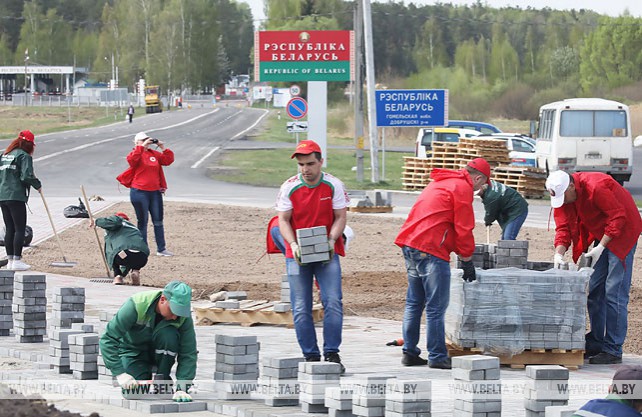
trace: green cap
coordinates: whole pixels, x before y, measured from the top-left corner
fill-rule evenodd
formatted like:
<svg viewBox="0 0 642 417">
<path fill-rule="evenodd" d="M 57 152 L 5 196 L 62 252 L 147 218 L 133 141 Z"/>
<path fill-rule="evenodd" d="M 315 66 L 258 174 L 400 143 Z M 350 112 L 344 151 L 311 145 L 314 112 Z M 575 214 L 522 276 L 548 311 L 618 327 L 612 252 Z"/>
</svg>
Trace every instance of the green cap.
<svg viewBox="0 0 642 417">
<path fill-rule="evenodd" d="M 192 290 L 186 283 L 179 281 L 170 281 L 165 287 L 162 294 L 168 299 L 172 313 L 180 317 L 189 317 L 191 314 L 191 306 Z"/>
</svg>

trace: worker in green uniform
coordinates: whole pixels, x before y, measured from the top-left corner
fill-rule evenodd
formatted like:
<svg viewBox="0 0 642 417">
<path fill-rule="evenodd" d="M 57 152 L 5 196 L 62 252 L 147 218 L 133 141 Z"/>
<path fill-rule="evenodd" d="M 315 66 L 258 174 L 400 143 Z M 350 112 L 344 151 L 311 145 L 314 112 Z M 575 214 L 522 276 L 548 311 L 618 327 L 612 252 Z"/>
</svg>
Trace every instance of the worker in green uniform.
<svg viewBox="0 0 642 417">
<path fill-rule="evenodd" d="M 138 293 L 128 299 L 108 324 L 104 333 L 100 340 L 100 347 L 105 365 L 116 377 L 120 387 L 129 391 L 138 385 L 138 380 L 150 380 L 155 366 L 157 373 L 169 378 L 172 367 L 177 361 L 176 377 L 177 381 L 173 398 L 176 402 L 188 402 L 193 400 L 188 392 L 196 373 L 197 351 L 194 323 L 191 317 L 191 302 L 192 290 L 187 284 L 179 281 L 170 281 L 163 290 L 155 290 Z"/>
<path fill-rule="evenodd" d="M 514 189 L 494 180 L 490 180 L 490 185 L 486 185 L 478 192 L 481 198 L 486 212 L 484 220 L 486 226 L 489 227 L 494 221 L 498 222 L 502 230 L 501 240 L 515 240 L 528 214 L 528 202 Z"/>
<path fill-rule="evenodd" d="M 134 286 L 140 285 L 140 269 L 146 265 L 150 251 L 148 246 L 136 225 L 130 222 L 128 216 L 122 212 L 118 212 L 112 216 L 91 220 L 90 227 L 100 227 L 105 230 L 105 254 L 107 262 L 110 267 L 114 272 L 114 279 L 113 284 L 118 285 L 123 284 L 123 280 L 131 270 L 131 279 Z"/>
</svg>

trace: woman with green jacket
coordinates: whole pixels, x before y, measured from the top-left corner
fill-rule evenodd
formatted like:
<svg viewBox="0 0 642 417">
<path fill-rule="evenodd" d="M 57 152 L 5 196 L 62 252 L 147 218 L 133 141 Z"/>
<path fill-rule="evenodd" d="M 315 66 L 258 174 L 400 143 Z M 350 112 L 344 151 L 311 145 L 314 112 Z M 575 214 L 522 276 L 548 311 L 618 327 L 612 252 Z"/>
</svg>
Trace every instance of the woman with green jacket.
<svg viewBox="0 0 642 417">
<path fill-rule="evenodd" d="M 26 205 L 31 187 L 40 192 L 41 182 L 34 176 L 32 155 L 35 148 L 35 137 L 30 130 L 21 131 L 18 137 L 10 143 L 0 158 L 0 207 L 5 225 L 5 247 L 8 259 L 7 269 L 17 271 L 28 270 L 31 266 L 22 261 L 22 251 L 24 243 L 27 216 Z"/>
</svg>

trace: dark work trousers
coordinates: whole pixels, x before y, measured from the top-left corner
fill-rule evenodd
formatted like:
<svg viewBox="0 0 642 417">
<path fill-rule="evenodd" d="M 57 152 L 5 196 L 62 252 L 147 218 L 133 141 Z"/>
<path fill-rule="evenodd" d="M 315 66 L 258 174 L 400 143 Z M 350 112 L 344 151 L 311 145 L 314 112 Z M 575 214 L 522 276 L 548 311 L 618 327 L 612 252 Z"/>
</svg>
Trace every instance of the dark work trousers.
<svg viewBox="0 0 642 417">
<path fill-rule="evenodd" d="M 1 208 L 6 231 L 4 239 L 6 252 L 8 257 L 17 257 L 21 259 L 24 242 L 27 217 L 26 208 L 26 203 L 22 201 L 12 200 L 0 201 L 0 208 Z"/>
<path fill-rule="evenodd" d="M 151 345 L 148 350 L 136 352 L 132 351 L 120 352 L 121 356 L 121 362 L 127 373 L 131 375 L 137 380 L 150 380 L 154 367 L 156 367 L 156 373 L 165 375 L 169 377 L 172 367 L 176 360 L 180 345 L 180 335 L 177 328 L 173 326 L 167 326 L 157 332 L 154 332 Z"/>
<path fill-rule="evenodd" d="M 112 268 L 116 275 L 121 275 L 119 276 L 124 277 L 132 270 L 139 270 L 147 264 L 148 259 L 148 255 L 142 252 L 133 252 L 129 250 L 125 250 L 115 256 L 113 261 Z M 120 254 L 124 252 L 125 257 L 121 257 Z"/>
</svg>

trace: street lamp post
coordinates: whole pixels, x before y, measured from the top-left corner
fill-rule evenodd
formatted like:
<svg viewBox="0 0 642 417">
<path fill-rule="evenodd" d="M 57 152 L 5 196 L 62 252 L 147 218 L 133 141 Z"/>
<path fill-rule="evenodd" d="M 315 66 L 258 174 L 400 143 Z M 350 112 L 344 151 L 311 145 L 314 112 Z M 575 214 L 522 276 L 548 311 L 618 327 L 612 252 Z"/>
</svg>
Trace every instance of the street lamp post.
<svg viewBox="0 0 642 417">
<path fill-rule="evenodd" d="M 27 91 L 28 64 L 29 56 L 28 51 L 28 47 L 25 51 L 25 60 L 24 58 L 25 66 L 25 86 L 24 90 L 25 96 L 25 107 L 27 106 L 27 102 L 28 98 Z"/>
</svg>

